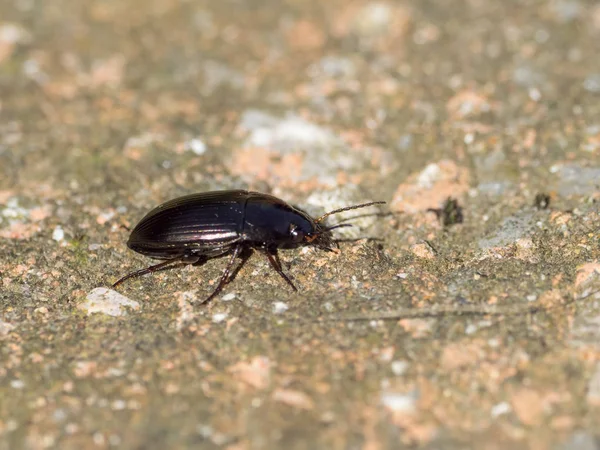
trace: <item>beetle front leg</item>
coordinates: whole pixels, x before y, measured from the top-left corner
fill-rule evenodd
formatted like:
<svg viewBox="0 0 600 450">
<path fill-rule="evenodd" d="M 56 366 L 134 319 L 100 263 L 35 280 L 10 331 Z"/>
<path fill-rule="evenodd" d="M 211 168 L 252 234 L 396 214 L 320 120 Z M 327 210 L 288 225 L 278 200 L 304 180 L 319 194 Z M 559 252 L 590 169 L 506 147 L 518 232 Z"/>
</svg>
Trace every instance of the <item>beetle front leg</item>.
<svg viewBox="0 0 600 450">
<path fill-rule="evenodd" d="M 267 256 L 271 265 L 278 274 L 286 281 L 288 285 L 290 285 L 293 290 L 297 292 L 298 290 L 291 280 L 289 278 L 283 271 L 280 259 L 278 253 L 277 248 L 273 249 L 268 249 L 264 251 Z"/>
</svg>

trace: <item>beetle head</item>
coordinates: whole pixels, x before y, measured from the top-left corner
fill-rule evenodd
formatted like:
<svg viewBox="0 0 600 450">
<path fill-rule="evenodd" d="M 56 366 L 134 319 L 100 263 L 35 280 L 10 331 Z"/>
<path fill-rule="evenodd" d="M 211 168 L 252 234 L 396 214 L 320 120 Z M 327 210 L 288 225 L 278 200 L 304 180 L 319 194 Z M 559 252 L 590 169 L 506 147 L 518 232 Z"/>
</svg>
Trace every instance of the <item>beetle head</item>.
<svg viewBox="0 0 600 450">
<path fill-rule="evenodd" d="M 334 241 L 330 230 L 338 227 L 326 228 L 322 227 L 319 223 L 315 223 L 315 227 L 313 231 L 309 233 L 304 236 L 304 242 L 309 245 L 328 251 L 335 251 L 333 247 L 337 246 Z"/>
<path fill-rule="evenodd" d="M 321 249 L 332 251 L 335 246 L 330 230 L 339 226 L 326 228 L 316 222 L 306 214 L 305 216 L 306 220 L 297 220 L 295 222 L 289 224 L 287 232 L 287 247 L 295 247 L 307 245 L 317 247 Z M 344 226 L 351 226 L 349 225 L 341 225 Z"/>
<path fill-rule="evenodd" d="M 306 220 L 298 220 L 295 222 L 290 223 L 287 232 L 287 239 L 289 247 L 294 247 L 306 245 L 316 246 L 322 248 L 330 246 L 331 242 L 331 234 L 327 229 L 316 223 L 306 214 Z"/>
<path fill-rule="evenodd" d="M 316 247 L 328 251 L 336 251 L 338 245 L 334 240 L 331 231 L 336 228 L 353 226 L 349 224 L 340 224 L 328 227 L 323 224 L 324 220 L 331 215 L 341 212 L 373 205 L 386 203 L 384 202 L 371 202 L 369 203 L 346 207 L 328 212 L 315 220 L 307 213 L 297 208 L 293 208 L 291 211 L 285 210 L 286 214 L 285 220 L 277 221 L 278 223 L 287 222 L 286 229 L 280 229 L 276 240 L 279 247 L 286 248 L 291 248 L 306 245 Z M 248 218 L 246 222 L 251 222 Z M 253 217 L 252 222 L 256 222 Z"/>
<path fill-rule="evenodd" d="M 331 251 L 335 252 L 334 246 L 339 247 L 333 239 L 331 231 L 332 230 L 337 228 L 353 226 L 350 224 L 340 224 L 329 227 L 325 227 L 321 224 L 326 218 L 334 214 L 350 210 L 357 209 L 373 205 L 382 204 L 386 203 L 382 201 L 378 201 L 345 207 L 327 212 L 315 220 L 314 221 L 314 228 L 311 232 L 305 233 L 302 237 L 305 243 L 306 243 L 327 251 Z"/>
</svg>

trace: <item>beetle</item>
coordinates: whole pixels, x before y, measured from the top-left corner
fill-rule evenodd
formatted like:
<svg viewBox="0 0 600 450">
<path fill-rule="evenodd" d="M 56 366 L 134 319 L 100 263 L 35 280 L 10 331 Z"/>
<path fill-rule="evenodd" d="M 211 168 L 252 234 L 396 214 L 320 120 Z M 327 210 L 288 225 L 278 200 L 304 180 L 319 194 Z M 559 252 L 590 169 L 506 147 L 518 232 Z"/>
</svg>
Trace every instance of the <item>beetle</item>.
<svg viewBox="0 0 600 450">
<path fill-rule="evenodd" d="M 272 195 L 244 190 L 225 190 L 192 194 L 170 200 L 156 207 L 143 217 L 131 232 L 127 245 L 133 251 L 163 262 L 127 274 L 113 284 L 113 289 L 127 280 L 179 264 L 201 264 L 215 257 L 230 255 L 219 282 L 213 292 L 202 303 L 210 302 L 220 292 L 228 281 L 236 258 L 246 251 L 258 250 L 265 254 L 273 268 L 293 290 L 297 291 L 296 286 L 284 272 L 277 249 L 311 246 L 327 251 L 333 251 L 334 242 L 331 231 L 337 228 L 351 225 L 345 224 L 327 227 L 322 223 L 327 217 L 341 212 L 386 203 L 379 200 L 333 210 L 315 219 L 305 212 Z M 246 261 L 246 256 L 240 266 Z"/>
</svg>

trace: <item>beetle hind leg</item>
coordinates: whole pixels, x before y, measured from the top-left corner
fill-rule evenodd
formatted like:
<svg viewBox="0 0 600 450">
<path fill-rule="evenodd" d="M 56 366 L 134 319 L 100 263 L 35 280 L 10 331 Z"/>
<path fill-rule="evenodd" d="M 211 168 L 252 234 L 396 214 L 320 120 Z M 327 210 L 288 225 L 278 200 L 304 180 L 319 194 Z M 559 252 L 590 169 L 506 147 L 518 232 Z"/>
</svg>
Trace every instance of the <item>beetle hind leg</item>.
<svg viewBox="0 0 600 450">
<path fill-rule="evenodd" d="M 225 285 L 229 280 L 230 274 L 236 258 L 237 258 L 241 251 L 243 246 L 238 244 L 233 250 L 230 258 L 223 272 L 220 280 L 217 286 L 211 295 L 204 300 L 200 304 L 206 303 L 213 299 L 215 296 L 219 294 Z"/>
<path fill-rule="evenodd" d="M 276 249 L 272 250 L 268 250 L 265 252 L 270 263 L 273 268 L 286 282 L 295 292 L 299 291 L 290 279 L 283 271 L 280 259 L 278 253 Z"/>
<path fill-rule="evenodd" d="M 184 264 L 191 264 L 196 263 L 201 259 L 198 257 L 190 256 L 186 255 L 186 256 L 179 258 L 170 259 L 149 267 L 132 272 L 124 276 L 114 283 L 112 286 L 114 288 L 118 286 L 127 280 L 130 279 L 139 277 L 149 273 L 157 272 L 158 271 L 172 268 L 174 265 L 179 263 Z"/>
</svg>

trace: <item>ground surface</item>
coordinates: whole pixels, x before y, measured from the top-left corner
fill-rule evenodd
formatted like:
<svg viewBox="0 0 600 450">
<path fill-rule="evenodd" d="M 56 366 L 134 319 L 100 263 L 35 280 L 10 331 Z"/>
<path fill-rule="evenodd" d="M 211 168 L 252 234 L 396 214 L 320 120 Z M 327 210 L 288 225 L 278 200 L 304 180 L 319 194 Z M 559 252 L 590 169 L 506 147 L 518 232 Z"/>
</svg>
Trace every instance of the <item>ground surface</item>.
<svg viewBox="0 0 600 450">
<path fill-rule="evenodd" d="M 600 446 L 600 179 L 600 5 L 590 1 L 304 1 L 42 1 L 22 0 L 0 3 L 0 448 L 164 448 L 292 449 L 475 448 L 594 449 Z M 199 306 L 219 277 L 224 260 L 132 280 L 116 292 L 103 290 L 124 273 L 147 265 L 149 260 L 126 249 L 127 232 L 152 206 L 190 192 L 245 187 L 272 193 L 317 214 L 342 205 L 382 198 L 387 207 L 354 212 L 356 228 L 341 229 L 341 254 L 287 250 L 282 256 L 301 293 L 292 293 L 261 256 L 250 259 L 220 297 L 207 306 Z M 440 208 L 450 195 L 462 206 L 463 223 L 445 226 L 428 208 Z"/>
</svg>

